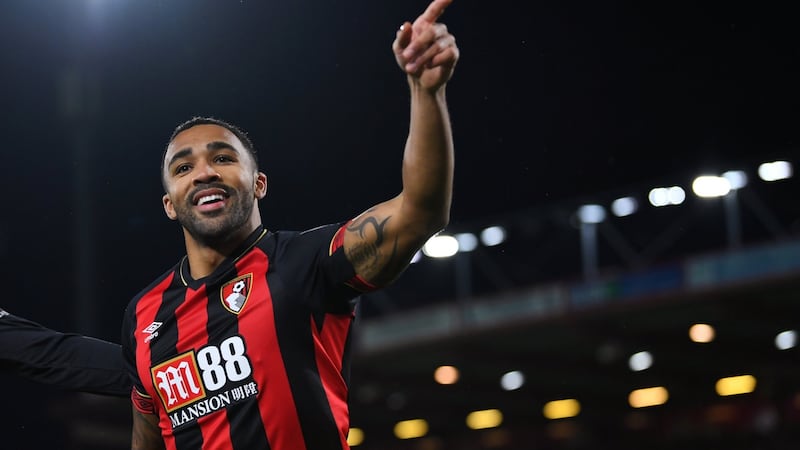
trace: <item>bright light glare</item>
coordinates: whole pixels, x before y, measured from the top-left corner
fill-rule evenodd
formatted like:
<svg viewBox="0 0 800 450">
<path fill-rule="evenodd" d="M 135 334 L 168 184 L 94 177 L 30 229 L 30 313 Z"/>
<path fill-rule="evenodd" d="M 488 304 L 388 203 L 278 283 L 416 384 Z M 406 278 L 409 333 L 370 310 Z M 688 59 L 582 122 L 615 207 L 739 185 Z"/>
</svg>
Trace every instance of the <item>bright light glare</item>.
<svg viewBox="0 0 800 450">
<path fill-rule="evenodd" d="M 650 191 L 648 195 L 648 199 L 651 205 L 658 207 L 681 204 L 685 199 L 685 192 L 681 187 L 676 186 L 666 188 L 666 187 L 655 188 Z"/>
<path fill-rule="evenodd" d="M 631 407 L 638 408 L 661 405 L 667 402 L 669 395 L 667 389 L 659 386 L 660 387 L 654 387 L 634 390 L 630 393 L 628 399 Z"/>
<path fill-rule="evenodd" d="M 429 429 L 428 424 L 424 419 L 413 419 L 399 422 L 394 426 L 394 433 L 397 438 L 402 439 L 409 439 L 421 437 L 426 435 Z"/>
<path fill-rule="evenodd" d="M 423 247 L 422 250 L 425 255 L 436 258 L 444 258 L 452 256 L 456 254 L 458 250 L 458 241 L 452 236 L 440 234 L 430 238 Z"/>
<path fill-rule="evenodd" d="M 364 439 L 364 433 L 362 429 L 356 428 L 350 428 L 347 438 L 347 443 L 352 447 L 357 446 L 363 443 Z"/>
<path fill-rule="evenodd" d="M 790 349 L 795 347 L 797 343 L 797 335 L 796 331 L 792 330 L 788 330 L 780 333 L 776 336 L 775 340 L 775 344 L 777 348 L 781 350 L 785 350 Z"/>
<path fill-rule="evenodd" d="M 417 251 L 412 258 L 410 262 L 411 265 L 420 261 L 422 257 L 422 253 L 421 251 Z"/>
<path fill-rule="evenodd" d="M 445 385 L 449 385 L 454 384 L 458 381 L 459 377 L 459 373 L 458 369 L 452 366 L 440 366 L 435 370 L 434 374 L 434 378 L 437 383 Z"/>
<path fill-rule="evenodd" d="M 790 162 L 786 161 L 775 161 L 761 164 L 758 169 L 758 173 L 760 178 L 765 181 L 775 181 L 785 179 L 792 177 L 793 172 L 793 168 Z"/>
<path fill-rule="evenodd" d="M 692 190 L 698 197 L 705 198 L 710 198 L 721 197 L 729 193 L 731 189 L 730 181 L 725 178 L 716 176 L 699 176 L 692 182 Z"/>
<path fill-rule="evenodd" d="M 454 235 L 458 243 L 458 247 L 459 251 L 464 252 L 470 252 L 476 249 L 478 245 L 478 239 L 474 234 L 470 233 L 461 233 Z"/>
<path fill-rule="evenodd" d="M 577 416 L 581 410 L 580 403 L 574 399 L 565 399 L 561 400 L 551 401 L 545 404 L 543 411 L 545 417 L 552 420 Z"/>
<path fill-rule="evenodd" d="M 506 231 L 503 227 L 499 226 L 493 226 L 485 229 L 481 232 L 480 237 L 482 243 L 486 246 L 495 246 L 500 244 L 504 242 L 506 238 Z"/>
<path fill-rule="evenodd" d="M 637 211 L 638 207 L 638 203 L 636 199 L 632 197 L 624 197 L 615 200 L 611 205 L 611 210 L 614 215 L 618 217 L 623 217 L 631 215 Z"/>
<path fill-rule="evenodd" d="M 743 171 L 739 170 L 734 170 L 732 171 L 728 171 L 722 174 L 722 178 L 723 177 L 729 181 L 731 190 L 735 190 L 740 189 L 746 186 L 748 182 L 747 174 Z"/>
<path fill-rule="evenodd" d="M 669 204 L 668 199 L 668 192 L 666 188 L 654 188 L 649 192 L 648 199 L 651 205 L 658 207 L 665 206 Z"/>
<path fill-rule="evenodd" d="M 629 366 L 632 371 L 642 371 L 647 369 L 651 367 L 653 360 L 651 353 L 646 351 L 642 351 L 634 354 L 629 359 Z"/>
<path fill-rule="evenodd" d="M 715 331 L 713 327 L 707 324 L 695 324 L 690 328 L 689 333 L 690 339 L 695 342 L 700 343 L 707 343 L 713 341 L 715 336 Z"/>
<path fill-rule="evenodd" d="M 525 381 L 523 373 L 519 371 L 512 371 L 503 375 L 500 382 L 501 386 L 504 390 L 509 391 L 515 390 L 521 388 L 524 384 Z"/>
<path fill-rule="evenodd" d="M 686 194 L 683 188 L 676 186 L 668 188 L 668 199 L 671 205 L 677 205 L 682 204 L 685 200 Z"/>
<path fill-rule="evenodd" d="M 600 205 L 592 204 L 582 205 L 578 210 L 578 217 L 582 223 L 595 224 L 600 223 L 604 221 L 606 217 L 606 213 L 604 208 Z"/>
<path fill-rule="evenodd" d="M 751 375 L 744 375 L 740 376 L 730 377 L 719 379 L 716 384 L 716 392 L 721 396 L 726 396 L 744 394 L 753 392 L 756 386 L 756 379 Z"/>
<path fill-rule="evenodd" d="M 501 411 L 497 409 L 490 409 L 488 410 L 475 411 L 468 414 L 466 420 L 467 426 L 471 429 L 475 430 L 493 428 L 497 427 L 503 422 L 503 416 Z"/>
</svg>

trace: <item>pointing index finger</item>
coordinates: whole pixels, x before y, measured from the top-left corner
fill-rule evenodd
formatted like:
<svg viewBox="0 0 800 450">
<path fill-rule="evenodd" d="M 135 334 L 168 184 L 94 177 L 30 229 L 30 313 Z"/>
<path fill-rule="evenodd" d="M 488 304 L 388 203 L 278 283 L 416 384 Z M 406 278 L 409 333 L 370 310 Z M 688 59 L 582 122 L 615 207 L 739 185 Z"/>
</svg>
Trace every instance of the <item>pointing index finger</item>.
<svg viewBox="0 0 800 450">
<path fill-rule="evenodd" d="M 451 4 L 453 0 L 434 0 L 419 17 L 416 21 L 423 21 L 429 23 L 435 23 L 439 17 L 443 14 L 446 8 Z"/>
</svg>

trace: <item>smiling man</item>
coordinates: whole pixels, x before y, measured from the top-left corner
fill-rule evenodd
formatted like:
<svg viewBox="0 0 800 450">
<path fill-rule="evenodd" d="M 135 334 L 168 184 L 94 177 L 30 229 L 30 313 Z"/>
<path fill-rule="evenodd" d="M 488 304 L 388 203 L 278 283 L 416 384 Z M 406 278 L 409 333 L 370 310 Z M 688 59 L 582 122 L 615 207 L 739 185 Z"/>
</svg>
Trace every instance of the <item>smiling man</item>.
<svg viewBox="0 0 800 450">
<path fill-rule="evenodd" d="M 258 202 L 267 194 L 267 178 L 259 169 L 255 149 L 245 133 L 229 123 L 210 118 L 195 118 L 176 128 L 162 157 L 163 205 L 166 215 L 182 226 L 187 255 L 133 299 L 125 312 L 122 339 L 125 361 L 133 383 L 133 449 L 234 449 L 313 450 L 346 449 L 349 426 L 348 406 L 349 336 L 354 314 L 354 299 L 361 293 L 383 287 L 395 280 L 427 239 L 448 224 L 453 176 L 453 145 L 444 89 L 460 56 L 453 37 L 437 20 L 451 0 L 436 0 L 412 23 L 403 24 L 392 46 L 398 64 L 408 78 L 411 100 L 411 118 L 402 164 L 402 191 L 395 197 L 370 208 L 356 218 L 303 232 L 269 231 L 262 225 Z"/>
</svg>

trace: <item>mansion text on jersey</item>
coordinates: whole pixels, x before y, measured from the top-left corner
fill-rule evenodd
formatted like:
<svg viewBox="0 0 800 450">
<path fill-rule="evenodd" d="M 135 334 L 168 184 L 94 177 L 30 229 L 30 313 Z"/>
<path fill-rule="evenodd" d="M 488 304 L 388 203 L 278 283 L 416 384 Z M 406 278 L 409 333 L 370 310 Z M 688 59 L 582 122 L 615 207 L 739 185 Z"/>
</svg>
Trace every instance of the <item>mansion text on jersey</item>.
<svg viewBox="0 0 800 450">
<path fill-rule="evenodd" d="M 254 381 L 207 398 L 169 414 L 169 416 L 173 429 L 225 407 L 229 405 L 258 394 L 258 389 Z"/>
</svg>

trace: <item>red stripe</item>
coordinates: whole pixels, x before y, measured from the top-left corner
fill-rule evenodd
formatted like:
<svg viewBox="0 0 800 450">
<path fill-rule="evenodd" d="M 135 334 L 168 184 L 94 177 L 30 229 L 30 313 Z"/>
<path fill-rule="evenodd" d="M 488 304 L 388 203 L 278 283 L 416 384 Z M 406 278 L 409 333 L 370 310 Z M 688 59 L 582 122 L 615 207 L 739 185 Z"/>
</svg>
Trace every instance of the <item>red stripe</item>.
<svg viewBox="0 0 800 450">
<path fill-rule="evenodd" d="M 202 433 L 203 439 L 202 449 L 207 450 L 217 450 L 225 448 L 230 448 L 230 427 L 226 412 L 224 409 L 215 413 L 204 416 L 198 419 L 198 425 Z"/>
<path fill-rule="evenodd" d="M 131 391 L 131 398 L 133 405 L 140 413 L 145 414 L 155 414 L 158 412 L 155 408 L 154 399 L 139 392 L 139 390 L 134 386 Z"/>
<path fill-rule="evenodd" d="M 196 350 L 208 344 L 207 326 L 208 322 L 208 299 L 205 283 L 197 291 L 187 287 L 185 301 L 176 309 L 175 314 L 178 333 L 178 340 L 176 345 L 178 354 L 191 350 Z M 219 449 L 230 445 L 229 439 L 230 433 L 227 415 L 222 411 L 199 418 L 198 425 L 203 437 L 203 449 Z"/>
<path fill-rule="evenodd" d="M 276 331 L 271 294 L 265 278 L 257 276 L 252 279 L 252 290 L 249 301 L 239 315 L 239 331 L 246 343 L 248 356 L 254 368 L 263 368 L 252 375 L 259 389 L 258 402 L 262 422 L 271 448 L 301 450 L 305 449 L 304 440 L 299 420 L 296 414 L 276 414 L 275 411 L 295 411 L 296 407 L 283 361 Z M 249 267 L 259 267 L 258 273 L 267 273 L 269 261 L 263 252 L 254 250 L 236 263 L 239 274 L 247 272 Z M 268 384 L 265 375 L 267 370 L 270 375 Z M 254 299 L 264 300 L 254 302 Z"/>
<path fill-rule="evenodd" d="M 345 231 L 347 226 L 352 221 L 349 221 L 339 228 L 332 239 L 329 248 L 329 255 L 331 255 L 337 250 L 344 245 L 344 239 Z"/>
<path fill-rule="evenodd" d="M 378 287 L 357 274 L 344 283 L 354 289 L 361 292 L 370 292 L 378 289 Z M 348 221 L 338 229 L 331 241 L 329 247 L 329 255 L 331 255 L 344 245 L 344 240 L 346 228 L 352 221 Z"/>
<path fill-rule="evenodd" d="M 351 287 L 361 292 L 369 292 L 377 290 L 378 288 L 377 286 L 369 282 L 361 276 L 356 274 L 356 275 L 345 283 Z"/>
<path fill-rule="evenodd" d="M 139 300 L 136 305 L 136 328 L 133 334 L 133 338 L 136 342 L 136 364 L 139 378 L 148 394 L 153 400 L 156 411 L 163 412 L 157 399 L 158 395 L 154 390 L 150 372 L 151 358 L 150 345 L 143 343 L 146 335 L 142 332 L 147 326 L 155 321 L 157 312 L 162 302 L 162 294 L 172 282 L 175 273 L 173 273 Z M 174 438 L 171 433 L 171 424 L 166 414 L 160 414 L 160 426 L 167 450 L 176 450 Z M 170 430 L 167 436 L 163 430 Z"/>
<path fill-rule="evenodd" d="M 338 315 L 326 314 L 323 328 L 320 334 L 313 317 L 311 319 L 311 326 L 315 344 L 315 356 L 317 366 L 331 411 L 340 433 L 340 438 L 343 450 L 349 448 L 346 439 L 349 429 L 349 418 L 347 400 L 348 388 L 341 374 L 346 341 L 353 317 Z"/>
<path fill-rule="evenodd" d="M 207 326 L 208 321 L 207 308 L 208 299 L 205 290 L 205 284 L 197 291 L 187 287 L 184 301 L 176 308 L 175 313 L 176 324 L 178 337 L 176 345 L 177 355 L 193 349 L 198 349 L 208 343 Z"/>
</svg>

